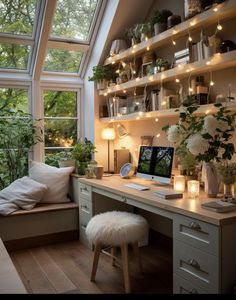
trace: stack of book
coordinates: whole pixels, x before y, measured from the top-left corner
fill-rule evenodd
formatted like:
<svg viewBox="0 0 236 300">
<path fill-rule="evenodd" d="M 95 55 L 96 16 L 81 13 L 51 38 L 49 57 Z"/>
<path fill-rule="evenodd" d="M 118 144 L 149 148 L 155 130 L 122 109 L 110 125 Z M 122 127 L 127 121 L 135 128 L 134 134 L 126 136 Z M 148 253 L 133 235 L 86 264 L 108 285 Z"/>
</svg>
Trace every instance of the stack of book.
<svg viewBox="0 0 236 300">
<path fill-rule="evenodd" d="M 221 200 L 217 200 L 213 201 L 204 203 L 201 204 L 201 207 L 206 209 L 220 213 L 233 211 L 236 210 L 236 202 L 228 202 Z"/>
<path fill-rule="evenodd" d="M 176 199 L 183 198 L 183 194 L 178 192 L 173 191 L 175 190 L 161 189 L 157 189 L 159 190 L 154 193 L 159 197 L 165 199 Z"/>
<path fill-rule="evenodd" d="M 174 53 L 175 63 L 176 65 L 181 64 L 186 64 L 190 62 L 190 57 L 189 48 L 186 48 L 182 50 Z"/>
</svg>

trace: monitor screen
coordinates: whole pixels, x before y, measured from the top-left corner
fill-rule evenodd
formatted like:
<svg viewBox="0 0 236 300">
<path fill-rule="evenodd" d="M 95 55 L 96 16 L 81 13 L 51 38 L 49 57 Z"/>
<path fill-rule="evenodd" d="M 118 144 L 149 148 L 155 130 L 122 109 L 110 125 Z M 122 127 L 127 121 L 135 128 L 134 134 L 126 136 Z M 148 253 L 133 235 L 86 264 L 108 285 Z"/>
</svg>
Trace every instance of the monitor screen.
<svg viewBox="0 0 236 300">
<path fill-rule="evenodd" d="M 172 147 L 147 146 L 141 146 L 140 148 L 138 165 L 137 172 L 137 177 L 159 181 L 161 183 L 168 184 L 171 180 L 172 164 L 173 160 L 174 148 Z"/>
</svg>

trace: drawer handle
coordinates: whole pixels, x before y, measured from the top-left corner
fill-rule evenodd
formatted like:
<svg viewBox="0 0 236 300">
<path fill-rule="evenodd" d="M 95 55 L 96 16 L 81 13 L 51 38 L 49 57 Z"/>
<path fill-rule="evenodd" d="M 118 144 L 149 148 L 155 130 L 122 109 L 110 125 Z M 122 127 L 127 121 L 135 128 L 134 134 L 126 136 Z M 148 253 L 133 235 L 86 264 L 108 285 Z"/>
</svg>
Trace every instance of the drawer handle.
<svg viewBox="0 0 236 300">
<path fill-rule="evenodd" d="M 201 229 L 201 225 L 200 227 L 199 223 L 192 221 L 191 223 L 190 221 L 189 227 L 195 230 L 200 231 Z"/>
<path fill-rule="evenodd" d="M 83 192 L 88 192 L 88 191 L 87 187 L 83 187 L 85 188 L 80 188 L 80 191 Z"/>
<path fill-rule="evenodd" d="M 88 205 L 81 205 L 81 209 L 89 210 L 90 209 L 86 206 Z"/>
<path fill-rule="evenodd" d="M 125 204 L 127 201 L 126 197 L 124 196 L 122 196 L 122 199 Z"/>
<path fill-rule="evenodd" d="M 196 260 L 192 259 L 189 259 L 188 262 L 188 264 L 197 269 L 200 269 L 200 265 L 199 264 Z"/>
</svg>

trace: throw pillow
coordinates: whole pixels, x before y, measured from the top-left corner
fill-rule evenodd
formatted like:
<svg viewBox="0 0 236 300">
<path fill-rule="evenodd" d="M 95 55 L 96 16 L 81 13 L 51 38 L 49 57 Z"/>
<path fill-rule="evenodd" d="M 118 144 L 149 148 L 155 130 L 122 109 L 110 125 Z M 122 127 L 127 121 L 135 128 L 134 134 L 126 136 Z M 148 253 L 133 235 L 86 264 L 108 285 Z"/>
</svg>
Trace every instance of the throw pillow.
<svg viewBox="0 0 236 300">
<path fill-rule="evenodd" d="M 69 188 L 69 180 L 70 174 L 74 171 L 74 167 L 56 168 L 40 162 L 33 161 L 30 169 L 29 170 L 29 177 L 39 182 L 48 186 L 48 189 L 41 201 L 43 203 L 58 203 L 71 202 L 67 195 Z"/>
<path fill-rule="evenodd" d="M 47 190 L 47 186 L 36 181 L 26 176 L 12 182 L 9 186 L 4 189 L 0 191 L 0 215 L 7 215 L 21 208 L 27 210 L 31 209 L 42 199 L 44 195 Z"/>
</svg>

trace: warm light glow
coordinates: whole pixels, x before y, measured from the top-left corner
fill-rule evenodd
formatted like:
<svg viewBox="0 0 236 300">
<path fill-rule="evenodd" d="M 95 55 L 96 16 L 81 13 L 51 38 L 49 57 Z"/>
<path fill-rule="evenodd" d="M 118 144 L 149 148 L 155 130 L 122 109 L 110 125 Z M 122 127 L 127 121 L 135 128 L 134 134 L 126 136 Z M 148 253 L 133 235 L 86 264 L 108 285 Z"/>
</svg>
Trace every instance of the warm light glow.
<svg viewBox="0 0 236 300">
<path fill-rule="evenodd" d="M 153 76 L 149 76 L 148 80 L 149 78 L 149 81 L 153 81 L 154 80 Z"/>
<path fill-rule="evenodd" d="M 175 79 L 176 83 L 179 83 L 181 81 L 177 78 Z"/>
<path fill-rule="evenodd" d="M 223 28 L 221 24 L 218 24 L 217 27 L 217 28 L 220 32 Z"/>
<path fill-rule="evenodd" d="M 218 8 L 216 7 L 212 10 L 215 12 L 219 11 L 218 10 Z"/>
<path fill-rule="evenodd" d="M 173 39 L 172 43 L 175 47 L 176 43 Z"/>
<path fill-rule="evenodd" d="M 115 132 L 114 128 L 113 128 L 107 127 L 109 128 L 104 128 L 102 131 L 102 139 L 107 140 L 114 140 L 115 138 Z"/>
<path fill-rule="evenodd" d="M 174 176 L 174 190 L 180 192 L 184 192 L 185 190 L 185 176 L 181 175 L 178 175 Z"/>
<path fill-rule="evenodd" d="M 138 76 L 136 79 L 136 81 L 137 83 L 140 79 Z"/>
<path fill-rule="evenodd" d="M 143 112 L 139 112 L 139 116 L 142 116 L 143 114 Z"/>
<path fill-rule="evenodd" d="M 126 90 L 123 90 L 123 93 L 126 93 Z"/>
<path fill-rule="evenodd" d="M 214 86 L 215 83 L 211 80 L 210 82 L 210 86 Z"/>
<path fill-rule="evenodd" d="M 107 96 L 107 93 L 104 93 L 104 96 Z"/>
<path fill-rule="evenodd" d="M 190 35 L 188 39 L 190 43 L 191 41 L 192 43 L 192 37 Z"/>
<path fill-rule="evenodd" d="M 158 139 L 160 137 L 160 133 L 159 132 L 156 136 Z"/>
<path fill-rule="evenodd" d="M 210 65 L 211 63 L 212 62 L 208 61 L 207 60 L 206 65 Z"/>
<path fill-rule="evenodd" d="M 135 50 L 134 49 L 130 52 L 135 53 Z"/>
<path fill-rule="evenodd" d="M 126 63 L 122 61 L 121 63 L 123 68 L 125 68 L 126 64 Z"/>
<path fill-rule="evenodd" d="M 158 122 L 160 120 L 157 118 L 155 118 L 155 122 Z"/>
<path fill-rule="evenodd" d="M 189 92 L 193 92 L 193 90 L 190 86 L 189 91 Z"/>
<path fill-rule="evenodd" d="M 148 45 L 146 49 L 148 52 L 150 49 L 150 47 Z"/>
<path fill-rule="evenodd" d="M 188 196 L 192 199 L 194 199 L 199 196 L 199 185 L 200 187 L 199 181 L 195 180 L 192 180 L 188 181 Z"/>
<path fill-rule="evenodd" d="M 146 35 L 145 40 L 146 41 L 148 41 L 148 37 Z"/>
<path fill-rule="evenodd" d="M 112 61 L 113 66 L 115 63 L 115 61 Z"/>
<path fill-rule="evenodd" d="M 139 115 L 137 118 L 136 116 L 136 120 L 140 120 L 140 119 Z"/>
<path fill-rule="evenodd" d="M 206 110 L 205 114 L 208 115 L 210 112 L 210 110 Z"/>
</svg>

